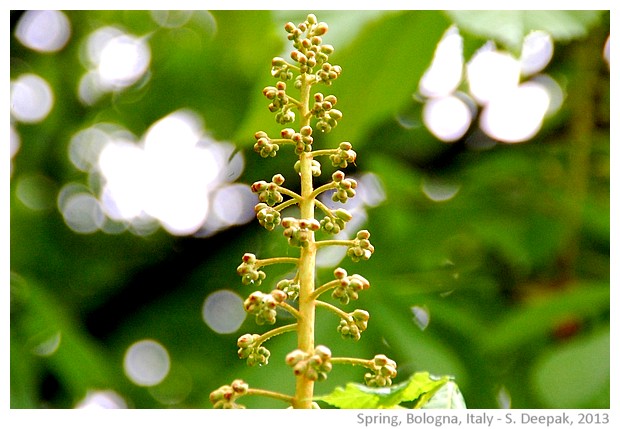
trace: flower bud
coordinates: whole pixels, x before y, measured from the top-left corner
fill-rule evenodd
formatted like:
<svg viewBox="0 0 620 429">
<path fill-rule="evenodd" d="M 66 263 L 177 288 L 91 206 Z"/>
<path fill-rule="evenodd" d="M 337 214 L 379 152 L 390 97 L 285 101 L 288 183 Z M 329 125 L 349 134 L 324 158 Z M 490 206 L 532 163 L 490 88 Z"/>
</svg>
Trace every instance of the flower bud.
<svg viewBox="0 0 620 429">
<path fill-rule="evenodd" d="M 314 30 L 314 33 L 316 36 L 320 36 L 326 34 L 328 31 L 328 25 L 324 22 L 320 22 L 316 27 Z"/>
<path fill-rule="evenodd" d="M 317 23 L 317 19 L 315 15 L 313 14 L 308 14 L 306 21 L 309 25 L 315 24 Z"/>
<path fill-rule="evenodd" d="M 327 44 L 323 44 L 321 47 L 321 52 L 327 55 L 329 55 L 333 53 L 334 51 L 334 47 L 331 45 Z"/>
<path fill-rule="evenodd" d="M 336 216 L 346 222 L 349 222 L 353 217 L 351 213 L 346 210 L 342 208 L 338 208 L 334 213 Z"/>
<path fill-rule="evenodd" d="M 345 179 L 345 175 L 342 171 L 338 170 L 332 174 L 332 178 L 334 182 L 340 182 Z"/>
<path fill-rule="evenodd" d="M 340 267 L 339 267 L 334 270 L 334 275 L 336 278 L 337 279 L 341 279 L 347 276 L 347 271 L 344 269 Z"/>
<path fill-rule="evenodd" d="M 274 297 L 275 301 L 278 303 L 284 302 L 287 298 L 287 294 L 283 291 L 278 289 L 273 289 L 270 294 Z"/>
<path fill-rule="evenodd" d="M 280 174 L 273 175 L 272 182 L 279 186 L 281 186 L 285 181 L 284 177 Z"/>
</svg>

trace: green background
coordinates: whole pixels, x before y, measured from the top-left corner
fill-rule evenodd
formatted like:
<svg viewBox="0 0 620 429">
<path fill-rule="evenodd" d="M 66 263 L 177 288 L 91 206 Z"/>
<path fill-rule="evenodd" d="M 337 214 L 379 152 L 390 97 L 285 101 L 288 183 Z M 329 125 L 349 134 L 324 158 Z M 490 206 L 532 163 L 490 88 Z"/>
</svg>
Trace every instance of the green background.
<svg viewBox="0 0 620 429">
<path fill-rule="evenodd" d="M 343 74 L 331 88 L 345 117 L 322 141 L 327 146 L 351 140 L 359 158 L 351 173 L 373 172 L 382 183 L 387 199 L 369 210 L 367 224 L 376 252 L 367 263 L 344 261 L 342 266 L 369 279 L 372 285 L 354 305 L 371 313 L 369 327 L 357 344 L 340 339 L 333 316 L 319 317 L 316 342 L 330 346 L 334 354 L 367 358 L 383 352 L 399 363 L 399 382 L 417 370 L 454 376 L 470 408 L 497 408 L 509 402 L 513 408 L 608 408 L 610 381 L 610 195 L 609 70 L 601 55 L 609 30 L 609 13 L 592 11 L 564 12 L 314 11 L 331 29 L 323 39 L 337 48 L 329 61 L 342 66 Z M 261 129 L 273 135 L 279 132 L 260 90 L 275 81 L 269 76 L 270 60 L 287 49 L 283 23 L 302 21 L 306 11 L 197 11 L 183 28 L 160 28 L 147 11 L 68 11 L 73 33 L 67 47 L 55 54 L 40 54 L 23 47 L 11 33 L 11 79 L 27 71 L 39 74 L 51 84 L 57 100 L 49 117 L 37 124 L 16 124 L 22 146 L 13 160 L 10 195 L 11 408 L 71 408 L 93 389 L 113 389 L 133 408 L 210 408 L 209 392 L 235 378 L 244 378 L 252 386 L 293 392 L 294 378 L 282 358 L 295 347 L 292 335 L 270 340 L 271 360 L 267 367 L 249 368 L 236 357 L 236 338 L 245 332 L 264 332 L 248 317 L 238 332 L 220 336 L 202 321 L 202 305 L 207 295 L 222 288 L 249 295 L 234 271 L 244 253 L 265 249 L 285 249 L 280 232 L 267 233 L 256 221 L 204 238 L 174 237 L 161 230 L 147 236 L 72 233 L 56 207 L 57 190 L 70 181 L 88 184 L 88 177 L 70 164 L 67 150 L 71 136 L 97 122 L 114 122 L 141 136 L 153 122 L 178 109 L 189 107 L 201 115 L 210 134 L 218 140 L 234 142 L 247 164 L 239 182 L 249 184 L 279 172 L 292 177 L 292 153 L 264 161 L 252 151 L 254 132 Z M 530 142 L 514 145 L 498 144 L 487 150 L 471 150 L 462 142 L 442 144 L 420 125 L 420 106 L 412 96 L 443 32 L 457 22 L 465 39 L 466 59 L 489 38 L 516 52 L 524 35 L 532 29 L 546 29 L 556 41 L 554 58 L 546 70 L 564 88 L 566 99 L 561 109 Z M 152 56 L 149 79 L 87 107 L 78 102 L 76 87 L 85 70 L 79 59 L 83 43 L 93 30 L 111 24 L 137 36 L 148 35 Z M 123 373 L 123 355 L 132 342 L 152 337 L 166 347 L 171 357 L 171 372 L 161 384 L 148 388 L 136 386 Z M 41 210 L 30 209 L 16 196 L 15 183 L 31 173 L 47 178 L 37 197 Z M 349 381 L 362 381 L 363 369 L 338 366 L 315 391 L 322 395 Z M 459 192 L 449 201 L 433 202 L 424 195 L 421 184 L 430 178 L 459 185 Z M 62 340 L 56 352 L 46 358 L 32 353 L 36 345 L 58 331 Z M 413 322 L 413 306 L 424 308 L 431 318 L 424 331 Z M 249 397 L 244 403 L 252 407 L 281 407 L 275 401 Z M 266 291 L 278 279 L 278 269 L 267 270 Z M 319 281 L 332 279 L 331 268 L 318 271 Z M 21 13 L 11 12 L 13 29 Z M 401 126 L 406 117 L 414 126 Z"/>
</svg>

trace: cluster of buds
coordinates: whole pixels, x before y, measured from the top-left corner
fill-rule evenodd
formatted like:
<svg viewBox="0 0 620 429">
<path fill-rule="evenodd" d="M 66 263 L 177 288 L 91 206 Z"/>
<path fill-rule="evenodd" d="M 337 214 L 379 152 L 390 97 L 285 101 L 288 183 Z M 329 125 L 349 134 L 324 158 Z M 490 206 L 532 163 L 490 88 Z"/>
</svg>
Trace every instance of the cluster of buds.
<svg viewBox="0 0 620 429">
<path fill-rule="evenodd" d="M 352 146 L 350 142 L 341 142 L 338 149 L 336 153 L 330 155 L 330 159 L 334 167 L 346 168 L 348 165 L 348 163 L 354 163 L 357 156 L 356 152 L 352 150 Z"/>
<path fill-rule="evenodd" d="M 290 64 L 287 63 L 283 58 L 279 57 L 274 57 L 272 60 L 272 66 L 271 73 L 273 77 L 281 80 L 285 81 L 289 80 L 293 78 L 293 73 L 290 68 Z"/>
<path fill-rule="evenodd" d="M 383 353 L 375 356 L 371 363 L 370 369 L 374 372 L 370 373 L 366 373 L 364 377 L 366 384 L 371 387 L 383 387 L 392 385 L 392 380 L 397 374 L 397 366 L 396 362 L 388 358 Z"/>
<path fill-rule="evenodd" d="M 357 274 L 354 274 L 348 277 L 346 270 L 339 267 L 334 270 L 335 277 L 340 281 L 339 284 L 332 293 L 332 297 L 339 300 L 344 305 L 348 304 L 350 300 L 357 300 L 359 291 L 368 289 L 370 285 L 369 281 L 362 276 Z"/>
<path fill-rule="evenodd" d="M 239 348 L 238 351 L 238 355 L 240 359 L 246 359 L 247 365 L 252 366 L 258 365 L 260 366 L 268 364 L 268 360 L 270 356 L 269 350 L 258 343 L 257 342 L 260 337 L 258 334 L 245 334 L 238 338 L 237 344 Z"/>
<path fill-rule="evenodd" d="M 276 289 L 280 290 L 286 293 L 289 300 L 294 301 L 298 298 L 300 291 L 300 285 L 293 280 L 287 279 L 283 279 L 276 284 Z"/>
<path fill-rule="evenodd" d="M 313 141 L 312 132 L 312 128 L 309 126 L 303 126 L 299 132 L 295 132 L 292 128 L 286 128 L 281 131 L 282 138 L 292 140 L 295 144 L 295 153 L 299 155 L 304 152 L 308 152 L 312 151 L 312 145 Z"/>
<path fill-rule="evenodd" d="M 276 157 L 277 152 L 280 148 L 277 143 L 273 143 L 266 133 L 263 131 L 259 131 L 255 133 L 255 139 L 257 140 L 253 147 L 254 151 L 260 154 L 260 156 L 264 158 L 271 157 Z"/>
<path fill-rule="evenodd" d="M 333 216 L 327 216 L 323 218 L 320 222 L 320 226 L 322 230 L 328 233 L 333 234 L 337 234 L 345 228 L 346 222 L 350 221 L 352 217 L 351 213 L 344 209 L 340 208 L 334 211 Z"/>
<path fill-rule="evenodd" d="M 319 79 L 323 79 L 319 74 L 324 70 L 324 66 L 328 64 L 327 70 L 331 70 L 334 66 L 329 65 L 328 61 L 328 57 L 334 50 L 333 46 L 322 43 L 322 36 L 327 33 L 328 27 L 326 23 L 317 21 L 315 15 L 309 14 L 305 22 L 296 25 L 289 21 L 284 27 L 288 34 L 288 39 L 292 41 L 293 45 L 296 49 L 291 54 L 291 58 L 299 64 L 300 73 L 313 73 L 315 67 L 320 68 L 316 74 Z M 279 66 L 280 72 L 282 76 L 282 66 Z M 338 76 L 330 78 L 335 80 Z"/>
<path fill-rule="evenodd" d="M 256 216 L 261 226 L 262 226 L 269 231 L 272 231 L 275 227 L 281 223 L 281 217 L 280 212 L 264 203 L 258 203 L 255 207 Z"/>
<path fill-rule="evenodd" d="M 365 230 L 360 230 L 357 234 L 352 246 L 347 250 L 347 255 L 351 258 L 353 262 L 358 262 L 361 260 L 368 260 L 374 252 L 374 246 L 370 243 L 369 239 L 370 235 L 369 231 Z"/>
<path fill-rule="evenodd" d="M 258 181 L 254 183 L 251 187 L 252 192 L 258 194 L 258 198 L 260 202 L 265 203 L 269 206 L 273 206 L 283 201 L 283 197 L 279 191 L 279 187 L 284 183 L 285 179 L 281 174 L 277 174 L 273 176 L 271 184 L 264 181 Z"/>
<path fill-rule="evenodd" d="M 290 217 L 288 217 L 283 219 L 281 223 L 284 228 L 284 236 L 288 239 L 289 245 L 297 247 L 306 247 L 309 245 L 311 234 L 320 229 L 320 223 L 314 219 L 297 219 Z"/>
<path fill-rule="evenodd" d="M 271 86 L 268 86 L 263 89 L 263 93 L 271 102 L 268 107 L 270 111 L 276 113 L 276 121 L 281 124 L 289 123 L 295 121 L 295 114 L 291 111 L 292 105 L 286 93 L 286 83 L 283 81 L 278 81 L 275 87 Z"/>
<path fill-rule="evenodd" d="M 311 110 L 311 112 L 318 120 L 316 124 L 316 128 L 324 132 L 329 132 L 332 128 L 336 127 L 338 122 L 342 117 L 342 112 L 339 110 L 332 107 L 337 103 L 337 98 L 333 95 L 325 96 L 319 92 L 314 95 L 314 104 Z"/>
<path fill-rule="evenodd" d="M 278 305 L 286 300 L 287 294 L 281 290 L 275 289 L 268 294 L 256 291 L 249 295 L 247 299 L 244 302 L 244 309 L 250 314 L 254 315 L 258 325 L 268 324 L 273 325 L 276 321 L 277 312 L 276 310 Z"/>
<path fill-rule="evenodd" d="M 236 399 L 246 394 L 250 386 L 242 380 L 238 379 L 233 381 L 230 385 L 224 385 L 210 393 L 210 400 L 212 403 L 214 408 L 219 409 L 242 409 L 246 407 L 236 403 Z"/>
<path fill-rule="evenodd" d="M 368 322 L 370 316 L 368 312 L 358 309 L 349 314 L 349 319 L 341 319 L 340 323 L 337 329 L 338 331 L 344 339 L 350 338 L 356 341 L 361 338 L 361 333 L 366 330 Z"/>
<path fill-rule="evenodd" d="M 266 274 L 258 268 L 257 269 L 256 264 L 257 260 L 255 255 L 251 253 L 245 253 L 242 258 L 242 262 L 237 268 L 237 272 L 242 278 L 242 283 L 246 285 L 252 284 L 258 286 L 259 286 L 266 277 Z"/>
<path fill-rule="evenodd" d="M 333 80 L 337 79 L 340 75 L 342 71 L 341 67 L 337 65 L 333 65 L 325 61 L 321 68 L 316 74 L 319 79 L 328 86 L 331 85 Z"/>
<path fill-rule="evenodd" d="M 332 201 L 337 202 L 346 203 L 348 199 L 354 197 L 356 194 L 357 182 L 353 179 L 346 179 L 345 175 L 342 171 L 338 170 L 332 174 L 332 179 L 336 186 L 336 191 L 332 196 Z"/>
<path fill-rule="evenodd" d="M 303 376 L 313 381 L 322 381 L 326 379 L 328 373 L 332 370 L 331 357 L 331 351 L 325 346 L 320 345 L 315 348 L 313 355 L 306 353 L 301 350 L 297 349 L 289 353 L 286 357 L 286 363 L 293 368 L 294 374 L 297 376 Z"/>
<path fill-rule="evenodd" d="M 312 176 L 317 177 L 321 175 L 321 166 L 320 162 L 314 159 L 311 162 L 311 172 Z M 294 165 L 294 167 L 295 171 L 299 174 L 301 174 L 301 163 L 298 159 Z"/>
</svg>

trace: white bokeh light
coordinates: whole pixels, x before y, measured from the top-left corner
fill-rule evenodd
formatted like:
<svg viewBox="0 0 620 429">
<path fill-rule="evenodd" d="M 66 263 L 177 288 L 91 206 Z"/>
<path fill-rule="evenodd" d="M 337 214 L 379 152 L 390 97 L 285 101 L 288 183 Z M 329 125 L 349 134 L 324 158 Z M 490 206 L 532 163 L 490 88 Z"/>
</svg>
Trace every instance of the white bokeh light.
<svg viewBox="0 0 620 429">
<path fill-rule="evenodd" d="M 191 19 L 194 12 L 190 10 L 151 10 L 150 13 L 151 17 L 156 23 L 162 27 L 167 28 L 178 28 L 183 26 Z"/>
<path fill-rule="evenodd" d="M 109 217 L 115 220 L 132 220 L 143 213 L 144 203 L 144 190 L 148 185 L 146 176 L 142 174 L 145 168 L 144 151 L 132 142 L 124 140 L 114 140 L 107 143 L 102 149 L 98 158 L 99 169 L 106 181 L 101 194 L 101 198 L 105 212 Z"/>
<path fill-rule="evenodd" d="M 430 322 L 430 313 L 428 309 L 424 306 L 412 306 L 411 310 L 413 314 L 413 320 L 416 325 L 423 331 L 427 328 Z"/>
<path fill-rule="evenodd" d="M 130 85 L 137 81 L 146 71 L 150 63 L 150 50 L 144 40 L 124 34 L 113 38 L 104 46 L 100 53 L 99 61 L 97 69 L 101 78 L 103 84 L 112 89 L 122 88 Z"/>
<path fill-rule="evenodd" d="M 151 57 L 150 49 L 146 39 L 127 34 L 118 28 L 109 26 L 100 28 L 89 35 L 84 47 L 84 63 L 89 70 L 83 75 L 78 84 L 78 94 L 80 99 L 84 104 L 91 105 L 97 102 L 102 95 L 111 91 L 118 91 L 134 84 L 146 74 L 150 65 Z"/>
<path fill-rule="evenodd" d="M 460 185 L 446 180 L 435 178 L 424 178 L 421 185 L 422 191 L 431 201 L 438 202 L 442 202 L 447 201 L 455 197 L 459 191 L 461 187 Z"/>
<path fill-rule="evenodd" d="M 468 94 L 458 91 L 463 73 L 462 55 L 463 41 L 456 28 L 450 28 L 437 46 L 432 64 L 420 81 L 419 94 L 426 98 L 422 113 L 423 124 L 437 138 L 446 142 L 453 142 L 463 137 L 470 129 L 474 119 L 480 110 L 479 123 L 480 130 L 493 140 L 508 143 L 522 142 L 532 138 L 541 128 L 543 119 L 554 114 L 563 105 L 564 92 L 555 80 L 541 72 L 551 61 L 554 50 L 553 40 L 549 34 L 543 31 L 532 31 L 523 40 L 520 58 L 515 58 L 510 52 L 499 50 L 491 40 L 476 51 L 464 68 Z M 480 138 L 470 140 L 481 142 Z"/>
<path fill-rule="evenodd" d="M 13 170 L 13 160 L 19 150 L 21 145 L 21 141 L 20 137 L 12 123 L 10 126 L 10 173 L 12 178 Z"/>
<path fill-rule="evenodd" d="M 132 344 L 125 353 L 123 365 L 126 376 L 134 383 L 140 386 L 153 386 L 162 382 L 167 375 L 170 369 L 170 358 L 168 352 L 159 342 L 149 339 L 145 339 Z"/>
<path fill-rule="evenodd" d="M 549 95 L 543 86 L 535 82 L 526 82 L 500 97 L 494 98 L 486 107 L 481 114 L 480 123 L 481 128 L 486 134 L 499 141 L 507 143 L 516 143 L 525 141 L 533 137 L 540 129 L 550 103 Z"/>
<path fill-rule="evenodd" d="M 14 119 L 20 122 L 31 123 L 39 122 L 46 118 L 53 106 L 54 102 L 54 96 L 51 88 L 47 81 L 37 75 L 28 73 L 20 76 L 15 80 L 11 82 L 11 92 L 10 96 L 11 114 Z"/>
<path fill-rule="evenodd" d="M 484 105 L 494 98 L 500 97 L 505 93 L 514 90 L 519 83 L 521 70 L 519 61 L 507 53 L 496 51 L 494 45 L 488 44 L 477 51 L 467 65 L 467 77 L 469 85 L 470 94 L 474 97 L 479 104 Z"/>
<path fill-rule="evenodd" d="M 425 125 L 431 133 L 441 140 L 447 142 L 452 142 L 458 140 L 466 133 L 470 126 L 473 118 L 473 114 L 470 108 L 459 96 L 450 95 L 444 97 L 431 99 L 424 105 L 423 112 L 423 121 Z"/>
<path fill-rule="evenodd" d="M 67 225 L 75 232 L 83 234 L 88 234 L 96 232 L 103 225 L 105 218 L 100 202 L 93 196 L 89 193 L 85 192 L 81 192 L 68 196 L 60 207 L 60 210 Z"/>
<path fill-rule="evenodd" d="M 217 221 L 220 227 L 225 227 L 244 224 L 254 219 L 255 213 L 254 208 L 258 200 L 256 196 L 247 185 L 241 184 L 233 184 L 222 187 L 214 192 L 212 204 L 214 213 L 217 217 Z"/>
<path fill-rule="evenodd" d="M 88 391 L 85 397 L 75 405 L 75 409 L 126 409 L 127 407 L 126 401 L 117 393 L 111 390 L 99 390 L 95 391 Z"/>
<path fill-rule="evenodd" d="M 445 33 L 436 48 L 431 65 L 425 72 L 420 81 L 419 90 L 422 95 L 428 97 L 440 97 L 448 95 L 455 91 L 458 87 L 462 79 L 463 63 L 463 40 L 458 31 L 458 27 L 452 26 Z"/>
<path fill-rule="evenodd" d="M 53 10 L 31 10 L 25 12 L 19 21 L 15 31 L 16 38 L 25 46 L 36 51 L 48 53 L 58 51 L 64 47 L 69 39 L 71 32 L 70 22 L 63 12 Z"/>
<path fill-rule="evenodd" d="M 228 188 L 228 183 L 238 177 L 243 171 L 244 163 L 241 153 L 234 154 L 234 145 L 215 141 L 206 136 L 200 117 L 190 110 L 179 110 L 155 122 L 146 132 L 141 142 L 135 142 L 129 134 L 118 131 L 112 134 L 108 131 L 98 127 L 83 131 L 74 136 L 75 144 L 71 146 L 77 164 L 86 167 L 92 162 L 92 154 L 82 147 L 87 141 L 104 142 L 98 156 L 97 166 L 102 178 L 100 197 L 104 212 L 115 221 L 141 222 L 147 219 L 155 219 L 169 232 L 176 235 L 205 235 L 232 225 L 248 222 L 254 215 L 253 208 L 256 198 L 245 185 L 238 185 Z M 214 200 L 217 208 L 213 209 Z"/>
<path fill-rule="evenodd" d="M 521 66 L 521 73 L 527 76 L 532 75 L 541 71 L 548 65 L 553 55 L 554 48 L 552 39 L 550 35 L 543 31 L 533 31 L 524 38 L 520 60 Z"/>
<path fill-rule="evenodd" d="M 217 333 L 222 334 L 229 334 L 237 331 L 246 318 L 246 313 L 243 307 L 243 301 L 239 295 L 229 290 L 220 290 L 210 294 L 205 300 L 203 305 L 202 312 L 203 319 L 210 328 Z"/>
</svg>

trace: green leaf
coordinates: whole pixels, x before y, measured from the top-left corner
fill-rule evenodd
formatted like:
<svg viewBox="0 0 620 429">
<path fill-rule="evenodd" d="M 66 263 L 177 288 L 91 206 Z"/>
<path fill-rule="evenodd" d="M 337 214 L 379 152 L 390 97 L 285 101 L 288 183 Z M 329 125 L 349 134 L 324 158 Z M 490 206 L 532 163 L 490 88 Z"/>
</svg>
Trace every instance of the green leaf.
<svg viewBox="0 0 620 429">
<path fill-rule="evenodd" d="M 427 372 L 419 372 L 414 374 L 405 382 L 388 387 L 378 388 L 373 388 L 357 383 L 348 383 L 344 388 L 338 387 L 330 394 L 315 398 L 338 408 L 345 409 L 366 409 L 393 408 L 405 402 L 412 402 L 415 409 L 429 403 L 434 394 L 440 390 L 446 383 L 450 382 L 450 377 L 444 376 L 439 378 L 431 375 Z"/>
<path fill-rule="evenodd" d="M 587 336 L 577 338 L 570 342 L 549 349 L 541 355 L 533 367 L 532 382 L 539 397 L 545 405 L 551 408 L 608 408 L 610 404 L 609 394 L 610 384 L 610 330 L 606 328 Z"/>
<path fill-rule="evenodd" d="M 590 28 L 597 23 L 602 11 L 590 10 L 554 10 L 550 11 L 538 10 L 533 10 L 512 11 L 508 10 L 478 11 L 457 10 L 447 12 L 454 22 L 463 30 L 478 36 L 491 39 L 502 44 L 516 52 L 520 52 L 523 39 L 531 30 L 543 30 L 550 34 L 555 41 L 567 41 L 585 36 Z"/>
<path fill-rule="evenodd" d="M 441 387 L 430 399 L 427 403 L 422 406 L 423 409 L 467 409 L 466 404 L 463 396 L 457 384 L 452 381 L 449 381 Z"/>
<path fill-rule="evenodd" d="M 562 293 L 544 300 L 540 300 L 533 303 L 514 308 L 507 313 L 503 320 L 499 321 L 496 327 L 488 332 L 483 347 L 490 352 L 513 351 L 522 346 L 535 340 L 546 337 L 550 331 L 560 323 L 577 315 L 585 319 L 594 318 L 609 311 L 609 283 L 603 283 L 582 284 L 577 288 Z"/>
<path fill-rule="evenodd" d="M 355 147 L 359 148 L 362 141 L 366 140 L 370 129 L 388 118 L 397 114 L 416 92 L 420 78 L 430 64 L 436 45 L 449 24 L 444 15 L 436 11 L 409 11 L 401 13 L 388 15 L 382 19 L 364 28 L 357 39 L 341 52 L 337 50 L 331 58 L 335 64 L 342 66 L 343 74 L 329 91 L 334 93 L 338 98 L 338 104 L 344 115 L 342 123 L 330 133 L 329 138 L 337 141 L 346 140 L 353 142 Z"/>
</svg>

